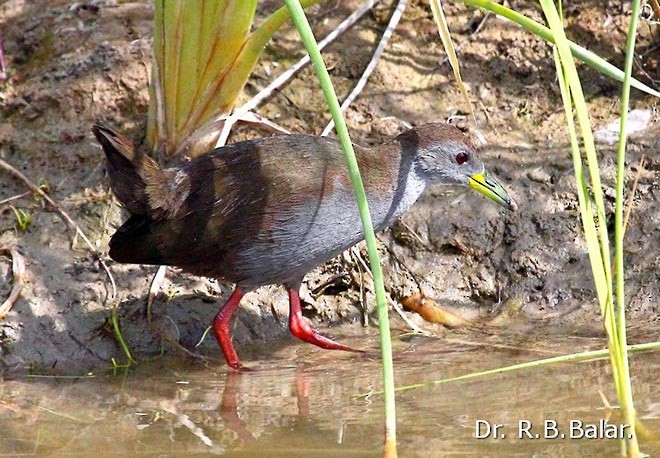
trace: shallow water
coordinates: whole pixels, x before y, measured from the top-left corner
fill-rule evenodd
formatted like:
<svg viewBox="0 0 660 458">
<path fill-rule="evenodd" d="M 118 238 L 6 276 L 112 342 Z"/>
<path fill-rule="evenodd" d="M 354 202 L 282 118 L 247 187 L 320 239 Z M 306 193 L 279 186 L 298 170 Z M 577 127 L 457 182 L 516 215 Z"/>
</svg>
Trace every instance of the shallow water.
<svg viewBox="0 0 660 458">
<path fill-rule="evenodd" d="M 0 456 L 172 456 L 222 454 L 237 456 L 379 456 L 383 429 L 383 398 L 377 394 L 365 395 L 381 388 L 381 373 L 376 351 L 378 340 L 371 329 L 368 335 L 341 337 L 341 342 L 374 351 L 366 355 L 329 352 L 292 341 L 280 349 L 252 355 L 256 359 L 243 361 L 256 371 L 235 374 L 219 364 L 163 357 L 127 370 L 100 372 L 75 378 L 35 376 L 4 381 L 0 387 Z M 610 439 L 518 439 L 518 421 L 531 421 L 533 435 L 544 421 L 556 420 L 560 431 L 568 436 L 570 419 L 592 424 L 609 417 L 599 394 L 600 389 L 611 403 L 615 403 L 608 360 L 564 364 L 436 385 L 397 393 L 398 456 L 615 456 L 620 442 Z M 601 347 L 602 339 L 558 337 L 552 342 L 528 341 L 499 346 L 486 335 L 438 339 L 416 338 L 395 340 L 396 386 L 445 378 L 536 359 Z M 632 356 L 637 412 L 648 430 L 660 434 L 660 353 L 648 352 Z M 504 439 L 475 439 L 476 420 L 503 424 Z M 653 456 L 660 454 L 660 442 L 642 441 L 642 449 Z"/>
</svg>

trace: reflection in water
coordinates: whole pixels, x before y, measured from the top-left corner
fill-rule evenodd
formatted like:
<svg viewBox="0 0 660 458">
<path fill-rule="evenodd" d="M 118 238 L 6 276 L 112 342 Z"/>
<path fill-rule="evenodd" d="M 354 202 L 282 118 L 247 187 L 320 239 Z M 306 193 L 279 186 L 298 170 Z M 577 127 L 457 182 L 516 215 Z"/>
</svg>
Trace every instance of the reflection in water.
<svg viewBox="0 0 660 458">
<path fill-rule="evenodd" d="M 238 373 L 230 372 L 227 376 L 225 386 L 222 395 L 222 402 L 220 408 L 221 417 L 224 421 L 227 428 L 235 432 L 245 445 L 246 444 L 254 442 L 256 438 L 252 435 L 247 426 L 247 422 L 241 419 L 238 413 L 238 401 L 240 393 L 240 380 L 244 373 Z"/>
<path fill-rule="evenodd" d="M 158 359 L 118 376 L 99 373 L 92 377 L 70 378 L 34 378 L 4 381 L 0 388 L 0 456 L 34 455 L 125 456 L 173 456 L 228 453 L 241 456 L 379 456 L 382 437 L 383 405 L 381 396 L 364 394 L 380 389 L 380 367 L 376 357 L 324 352 L 296 343 L 279 351 L 280 358 L 261 366 L 251 362 L 254 372 L 234 373 L 220 365 L 211 367 L 192 361 Z M 517 437 L 518 421 L 528 421 L 535 426 L 552 419 L 562 428 L 571 420 L 596 423 L 610 415 L 602 406 L 599 390 L 614 404 L 611 376 L 607 361 L 566 364 L 434 386 L 398 393 L 397 402 L 400 456 L 574 456 L 613 456 L 618 450 L 617 440 L 540 440 Z M 554 343 L 527 342 L 505 346 L 483 346 L 428 339 L 396 340 L 396 386 L 440 379 L 543 357 L 601 347 L 603 341 L 570 337 Z M 656 382 L 660 371 L 660 357 L 656 352 L 633 355 L 634 386 L 638 412 L 649 432 L 660 432 L 660 388 Z M 475 439 L 475 421 L 502 424 L 505 439 Z M 356 347 L 376 348 L 377 337 L 343 338 Z M 648 438 L 642 441 L 642 450 L 653 455 L 660 452 L 660 444 Z"/>
</svg>

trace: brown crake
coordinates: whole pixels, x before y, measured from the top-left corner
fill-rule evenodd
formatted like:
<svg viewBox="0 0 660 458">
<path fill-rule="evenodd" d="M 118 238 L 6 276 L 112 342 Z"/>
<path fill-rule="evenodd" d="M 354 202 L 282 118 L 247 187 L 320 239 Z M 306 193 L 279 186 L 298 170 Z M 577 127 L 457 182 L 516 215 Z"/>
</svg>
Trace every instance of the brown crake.
<svg viewBox="0 0 660 458">
<path fill-rule="evenodd" d="M 316 266 L 330 259 L 363 239 L 363 233 L 340 143 L 333 139 L 307 135 L 276 136 L 235 143 L 211 151 L 177 167 L 161 169 L 153 159 L 136 153 L 133 143 L 125 136 L 107 127 L 96 125 L 92 129 L 106 154 L 111 187 L 131 216 L 114 234 L 110 243 L 110 257 L 118 262 L 177 266 L 193 274 L 231 281 L 236 284 L 236 289 L 214 319 L 214 331 L 229 365 L 234 368 L 243 367 L 231 342 L 230 326 L 231 318 L 245 292 L 267 284 L 282 284 L 288 289 L 291 309 L 289 322 L 292 333 L 301 339 L 327 349 L 352 350 L 318 334 L 302 317 L 298 292 L 303 276 Z M 413 204 L 428 184 L 469 185 L 499 203 L 512 209 L 516 206 L 504 190 L 486 171 L 467 138 L 456 128 L 445 124 L 431 123 L 414 128 L 374 148 L 355 147 L 375 229 L 382 230 Z"/>
</svg>

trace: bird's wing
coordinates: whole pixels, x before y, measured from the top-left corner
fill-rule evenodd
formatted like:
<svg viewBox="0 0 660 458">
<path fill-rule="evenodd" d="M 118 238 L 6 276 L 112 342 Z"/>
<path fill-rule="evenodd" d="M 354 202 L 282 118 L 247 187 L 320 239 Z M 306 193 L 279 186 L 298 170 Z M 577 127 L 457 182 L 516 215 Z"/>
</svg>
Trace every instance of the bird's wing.
<svg viewBox="0 0 660 458">
<path fill-rule="evenodd" d="M 266 243 L 273 237 L 273 229 L 293 220 L 299 215 L 301 206 L 313 205 L 314 201 L 323 198 L 324 174 L 335 173 L 336 166 L 343 166 L 341 156 L 337 156 L 333 141 L 316 137 L 284 136 L 237 143 L 213 151 L 179 167 L 164 170 L 147 184 L 150 213 L 144 217 L 131 219 L 119 230 L 113 239 L 111 255 L 114 259 L 125 262 L 183 265 L 203 264 L 208 258 L 221 259 L 228 257 L 246 243 Z"/>
</svg>

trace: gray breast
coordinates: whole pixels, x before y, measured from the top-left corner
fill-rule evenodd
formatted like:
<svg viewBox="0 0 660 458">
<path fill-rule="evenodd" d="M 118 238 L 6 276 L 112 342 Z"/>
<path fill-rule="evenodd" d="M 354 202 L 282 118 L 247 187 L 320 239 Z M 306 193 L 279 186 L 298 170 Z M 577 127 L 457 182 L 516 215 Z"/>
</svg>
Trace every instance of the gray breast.
<svg viewBox="0 0 660 458">
<path fill-rule="evenodd" d="M 361 222 L 353 191 L 337 184 L 332 192 L 323 194 L 321 198 L 297 208 L 295 217 L 288 217 L 279 222 L 271 232 L 268 238 L 255 243 L 247 243 L 237 251 L 239 257 L 233 265 L 242 270 L 239 274 L 242 286 L 253 287 L 276 283 L 285 283 L 300 280 L 306 273 L 364 239 Z M 390 224 L 413 204 L 424 189 L 426 183 L 414 173 L 411 173 L 405 182 L 384 195 L 368 195 L 371 216 L 374 227 L 378 231 Z"/>
</svg>

